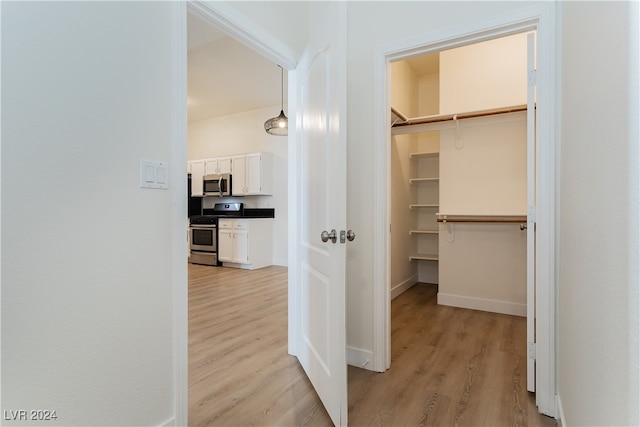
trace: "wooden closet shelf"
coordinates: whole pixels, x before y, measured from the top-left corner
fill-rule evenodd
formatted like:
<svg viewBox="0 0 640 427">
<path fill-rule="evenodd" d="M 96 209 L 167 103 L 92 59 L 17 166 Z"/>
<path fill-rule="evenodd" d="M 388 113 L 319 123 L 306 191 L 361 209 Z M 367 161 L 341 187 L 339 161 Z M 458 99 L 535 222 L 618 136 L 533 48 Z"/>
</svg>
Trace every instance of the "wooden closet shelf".
<svg viewBox="0 0 640 427">
<path fill-rule="evenodd" d="M 392 112 L 400 119 L 403 121 L 394 123 L 391 127 L 401 127 L 422 124 L 434 123 L 448 121 L 488 116 L 515 112 L 526 111 L 528 106 L 526 105 L 520 105 L 494 109 L 484 110 L 454 114 L 449 114 L 426 116 L 411 118 L 407 118 L 404 120 L 405 116 L 392 107 L 391 108 Z"/>
<path fill-rule="evenodd" d="M 434 182 L 439 181 L 439 178 L 435 177 L 431 177 L 433 178 L 412 178 L 410 179 L 410 183 L 427 182 Z"/>
<path fill-rule="evenodd" d="M 414 229 L 416 230 L 410 230 L 409 233 L 410 235 L 415 234 L 439 234 L 439 231 L 437 230 L 420 230 Z"/>
<path fill-rule="evenodd" d="M 415 260 L 423 260 L 438 261 L 438 255 L 436 254 L 414 254 L 416 255 L 411 255 L 409 258 L 410 261 Z"/>
<path fill-rule="evenodd" d="M 439 207 L 439 204 L 410 204 L 410 209 L 419 208 L 435 208 Z"/>
<path fill-rule="evenodd" d="M 434 158 L 439 157 L 439 152 L 417 152 L 413 153 L 410 153 L 410 157 L 411 159 L 422 158 Z"/>
<path fill-rule="evenodd" d="M 438 222 L 460 222 L 489 223 L 527 223 L 527 215 L 457 215 L 437 214 L 436 216 Z"/>
</svg>

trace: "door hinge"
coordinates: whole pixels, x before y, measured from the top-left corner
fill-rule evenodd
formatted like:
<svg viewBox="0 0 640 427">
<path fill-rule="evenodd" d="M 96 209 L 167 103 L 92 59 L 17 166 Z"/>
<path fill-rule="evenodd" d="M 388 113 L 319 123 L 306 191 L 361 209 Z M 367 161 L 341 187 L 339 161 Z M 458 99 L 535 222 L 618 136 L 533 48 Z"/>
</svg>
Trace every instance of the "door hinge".
<svg viewBox="0 0 640 427">
<path fill-rule="evenodd" d="M 528 215 L 527 222 L 531 223 L 535 223 L 536 221 L 536 207 L 534 206 L 529 206 L 528 209 Z"/>
<path fill-rule="evenodd" d="M 537 356 L 536 351 L 536 343 L 534 342 L 528 342 L 528 358 L 531 359 L 536 360 Z"/>
<path fill-rule="evenodd" d="M 536 86 L 537 84 L 537 70 L 533 69 L 535 70 L 530 70 L 528 73 L 528 86 Z"/>
</svg>

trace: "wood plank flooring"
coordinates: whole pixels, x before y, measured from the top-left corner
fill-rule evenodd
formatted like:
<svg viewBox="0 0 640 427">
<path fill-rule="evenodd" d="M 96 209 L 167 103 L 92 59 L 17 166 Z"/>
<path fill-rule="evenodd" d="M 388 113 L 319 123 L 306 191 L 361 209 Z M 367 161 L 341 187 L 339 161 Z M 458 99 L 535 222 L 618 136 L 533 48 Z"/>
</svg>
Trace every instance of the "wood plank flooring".
<svg viewBox="0 0 640 427">
<path fill-rule="evenodd" d="M 526 323 L 524 318 L 439 306 L 435 302 L 435 285 L 418 284 L 392 301 L 392 367 L 386 373 L 377 373 L 353 367 L 348 368 L 349 426 L 475 425 L 480 426 L 556 426 L 555 420 L 537 413 L 532 395 L 526 391 L 526 361 L 525 357 Z M 271 267 L 250 271 L 227 268 L 216 268 L 189 264 L 189 426 L 331 426 L 331 421 L 296 359 L 287 354 L 287 268 Z"/>
</svg>

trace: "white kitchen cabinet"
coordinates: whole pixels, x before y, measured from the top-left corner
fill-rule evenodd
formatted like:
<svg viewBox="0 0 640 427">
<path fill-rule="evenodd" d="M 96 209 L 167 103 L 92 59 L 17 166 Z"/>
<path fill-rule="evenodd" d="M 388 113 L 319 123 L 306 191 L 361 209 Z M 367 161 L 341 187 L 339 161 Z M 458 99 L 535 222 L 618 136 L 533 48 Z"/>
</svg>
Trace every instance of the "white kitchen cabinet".
<svg viewBox="0 0 640 427">
<path fill-rule="evenodd" d="M 217 252 L 219 261 L 233 262 L 234 258 L 233 235 L 233 231 L 231 227 L 227 229 L 222 229 L 222 221 L 219 221 L 218 228 L 218 245 Z"/>
<path fill-rule="evenodd" d="M 203 196 L 203 177 L 205 174 L 205 160 L 194 160 L 188 162 L 188 170 L 191 174 L 191 186 L 192 184 L 191 192 L 192 190 L 191 196 Z"/>
<path fill-rule="evenodd" d="M 232 157 L 233 176 L 232 189 L 232 194 L 236 196 L 255 195 L 273 195 L 273 155 L 270 153 L 251 153 Z"/>
<path fill-rule="evenodd" d="M 223 218 L 218 221 L 218 259 L 226 266 L 247 269 L 261 268 L 272 264 L 272 237 L 273 219 L 268 218 L 246 219 L 231 219 Z"/>
<path fill-rule="evenodd" d="M 232 164 L 231 157 L 220 157 L 218 158 L 211 158 L 205 159 L 205 175 L 213 174 L 232 173 Z"/>
<path fill-rule="evenodd" d="M 237 155 L 232 157 L 232 195 L 237 196 L 242 196 L 247 194 L 246 177 L 246 158 L 244 154 L 242 155 Z"/>
</svg>

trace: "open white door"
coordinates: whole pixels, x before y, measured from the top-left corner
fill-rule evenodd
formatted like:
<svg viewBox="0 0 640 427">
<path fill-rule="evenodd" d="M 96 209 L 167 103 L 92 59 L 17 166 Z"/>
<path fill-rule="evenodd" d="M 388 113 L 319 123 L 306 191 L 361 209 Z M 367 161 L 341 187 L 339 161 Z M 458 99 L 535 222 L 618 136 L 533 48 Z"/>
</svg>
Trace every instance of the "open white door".
<svg viewBox="0 0 640 427">
<path fill-rule="evenodd" d="M 528 207 L 527 224 L 527 341 L 528 345 L 527 370 L 527 391 L 535 392 L 536 386 L 535 361 L 536 363 L 535 308 L 536 264 L 535 260 L 536 236 L 536 129 L 535 95 L 536 83 L 535 53 L 535 32 L 527 35 L 528 86 L 527 107 L 527 203 Z"/>
<path fill-rule="evenodd" d="M 296 300 L 295 353 L 336 426 L 347 424 L 347 373 L 346 350 L 345 273 L 346 245 L 340 234 L 346 229 L 346 9 L 344 2 L 318 2 L 310 5 L 312 18 L 309 43 L 295 71 L 297 112 L 296 119 L 296 174 L 289 184 L 295 187 L 297 225 L 295 247 L 295 272 Z"/>
</svg>

